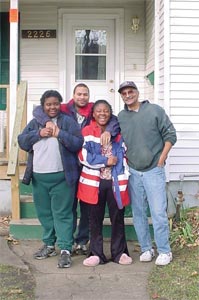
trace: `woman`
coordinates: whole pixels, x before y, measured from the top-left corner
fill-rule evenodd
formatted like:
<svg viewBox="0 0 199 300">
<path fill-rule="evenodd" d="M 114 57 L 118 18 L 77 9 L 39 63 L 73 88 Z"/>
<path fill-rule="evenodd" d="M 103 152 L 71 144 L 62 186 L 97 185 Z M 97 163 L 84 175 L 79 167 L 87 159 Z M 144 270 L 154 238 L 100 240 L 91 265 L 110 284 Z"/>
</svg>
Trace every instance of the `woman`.
<svg viewBox="0 0 199 300">
<path fill-rule="evenodd" d="M 43 247 L 34 254 L 34 259 L 44 259 L 57 254 L 55 248 L 55 242 L 59 246 L 61 252 L 57 267 L 64 268 L 70 267 L 71 263 L 71 259 L 70 255 L 72 247 L 73 236 L 73 212 L 72 212 L 75 189 L 75 185 L 78 178 L 78 163 L 77 152 L 81 149 L 83 142 L 83 138 L 76 122 L 69 116 L 64 115 L 60 111 L 60 105 L 62 101 L 62 97 L 57 91 L 49 90 L 44 93 L 40 99 L 41 105 L 44 111 L 55 125 L 55 130 L 41 125 L 36 119 L 32 119 L 22 132 L 18 137 L 18 141 L 21 148 L 29 153 L 28 163 L 26 171 L 24 176 L 23 183 L 28 184 L 32 178 L 33 196 L 38 218 L 43 228 Z"/>
<path fill-rule="evenodd" d="M 102 233 L 105 210 L 106 203 L 107 203 L 112 226 L 111 245 L 111 255 L 112 261 L 123 265 L 132 264 L 132 259 L 129 255 L 125 236 L 124 221 L 124 206 L 129 205 L 129 200 L 127 187 L 128 179 L 128 170 L 124 155 L 125 149 L 120 133 L 107 145 L 103 147 L 100 143 L 100 136 L 104 131 L 112 115 L 112 109 L 109 103 L 105 100 L 97 100 L 93 106 L 93 119 L 89 125 L 85 127 L 82 131 L 84 138 L 84 144 L 82 149 L 79 154 L 79 159 L 83 166 L 79 182 L 77 197 L 82 201 L 88 203 L 89 207 L 90 233 L 90 248 L 89 257 L 82 262 L 86 266 L 97 266 L 95 265 L 106 263 L 107 259 L 104 254 L 103 249 L 103 237 Z"/>
</svg>

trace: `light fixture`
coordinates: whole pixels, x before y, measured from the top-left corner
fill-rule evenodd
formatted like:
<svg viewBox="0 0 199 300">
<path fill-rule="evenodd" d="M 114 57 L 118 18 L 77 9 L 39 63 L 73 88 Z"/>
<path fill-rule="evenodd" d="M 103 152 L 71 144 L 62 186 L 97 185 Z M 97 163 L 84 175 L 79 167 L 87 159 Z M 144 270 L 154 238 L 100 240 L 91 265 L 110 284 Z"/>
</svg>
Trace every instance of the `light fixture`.
<svg viewBox="0 0 199 300">
<path fill-rule="evenodd" d="M 132 30 L 135 34 L 137 32 L 139 28 L 140 20 L 137 16 L 136 16 L 132 18 L 132 22 L 131 27 Z"/>
</svg>

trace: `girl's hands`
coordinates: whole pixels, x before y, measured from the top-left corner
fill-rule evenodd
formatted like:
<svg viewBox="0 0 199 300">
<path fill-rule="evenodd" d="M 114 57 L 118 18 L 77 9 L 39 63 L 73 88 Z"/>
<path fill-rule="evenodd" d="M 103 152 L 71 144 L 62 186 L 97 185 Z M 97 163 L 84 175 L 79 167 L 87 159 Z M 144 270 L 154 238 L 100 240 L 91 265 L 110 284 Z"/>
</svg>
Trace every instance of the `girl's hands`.
<svg viewBox="0 0 199 300">
<path fill-rule="evenodd" d="M 110 156 L 107 161 L 107 166 L 113 166 L 117 164 L 117 157 L 115 156 Z"/>
</svg>

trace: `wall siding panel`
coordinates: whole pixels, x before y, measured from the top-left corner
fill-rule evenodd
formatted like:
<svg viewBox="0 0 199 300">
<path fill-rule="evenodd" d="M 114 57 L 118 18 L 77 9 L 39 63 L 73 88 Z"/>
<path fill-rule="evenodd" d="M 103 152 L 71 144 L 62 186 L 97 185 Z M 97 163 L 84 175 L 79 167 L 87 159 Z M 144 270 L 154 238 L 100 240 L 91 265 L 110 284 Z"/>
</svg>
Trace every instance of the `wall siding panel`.
<svg viewBox="0 0 199 300">
<path fill-rule="evenodd" d="M 39 102 L 39 100 L 44 91 L 50 89 L 58 89 L 58 77 L 59 79 L 58 64 L 57 39 L 34 39 L 36 40 L 22 39 L 21 37 L 20 46 L 20 56 L 21 80 L 28 80 L 28 119 L 32 118 L 32 110 L 34 105 Z M 21 26 L 20 30 L 27 29 L 57 29 L 57 11 L 56 7 L 52 6 L 35 6 L 20 6 Z"/>
<path fill-rule="evenodd" d="M 147 78 L 148 77 L 146 76 L 155 71 L 155 61 L 154 63 L 155 56 L 154 58 L 155 52 L 155 42 L 154 44 L 155 35 L 154 37 L 155 31 L 154 33 L 155 27 L 154 29 L 155 24 L 155 20 L 154 16 L 155 12 L 154 1 L 146 1 L 146 18 L 145 16 L 146 22 L 146 42 L 145 51 L 146 51 L 145 55 L 146 59 L 145 74 L 145 80 L 146 78 L 145 85 L 145 98 L 150 100 L 150 102 L 154 102 L 154 88 L 153 86 Z"/>
<path fill-rule="evenodd" d="M 170 3 L 170 59 L 170 87 L 171 91 L 170 96 L 171 118 L 177 130 L 178 140 L 171 152 L 170 157 L 170 180 L 179 180 L 179 176 L 184 175 L 199 174 L 199 100 L 198 96 L 199 92 L 199 56 L 198 52 L 199 48 L 199 3 L 195 1 L 177 1 L 171 0 Z M 198 180 L 197 176 L 190 179 L 193 180 Z"/>
</svg>

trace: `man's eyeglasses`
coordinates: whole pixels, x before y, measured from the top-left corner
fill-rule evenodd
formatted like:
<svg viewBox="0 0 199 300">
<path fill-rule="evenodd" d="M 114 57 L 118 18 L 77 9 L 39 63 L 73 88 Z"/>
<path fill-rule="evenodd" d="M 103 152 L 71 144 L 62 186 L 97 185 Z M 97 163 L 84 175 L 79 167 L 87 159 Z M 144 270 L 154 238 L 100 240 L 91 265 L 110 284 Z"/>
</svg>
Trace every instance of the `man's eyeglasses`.
<svg viewBox="0 0 199 300">
<path fill-rule="evenodd" d="M 133 90 L 125 91 L 121 92 L 121 96 L 124 97 L 132 96 L 132 95 L 137 93 L 137 90 L 135 89 L 131 89 Z"/>
</svg>

